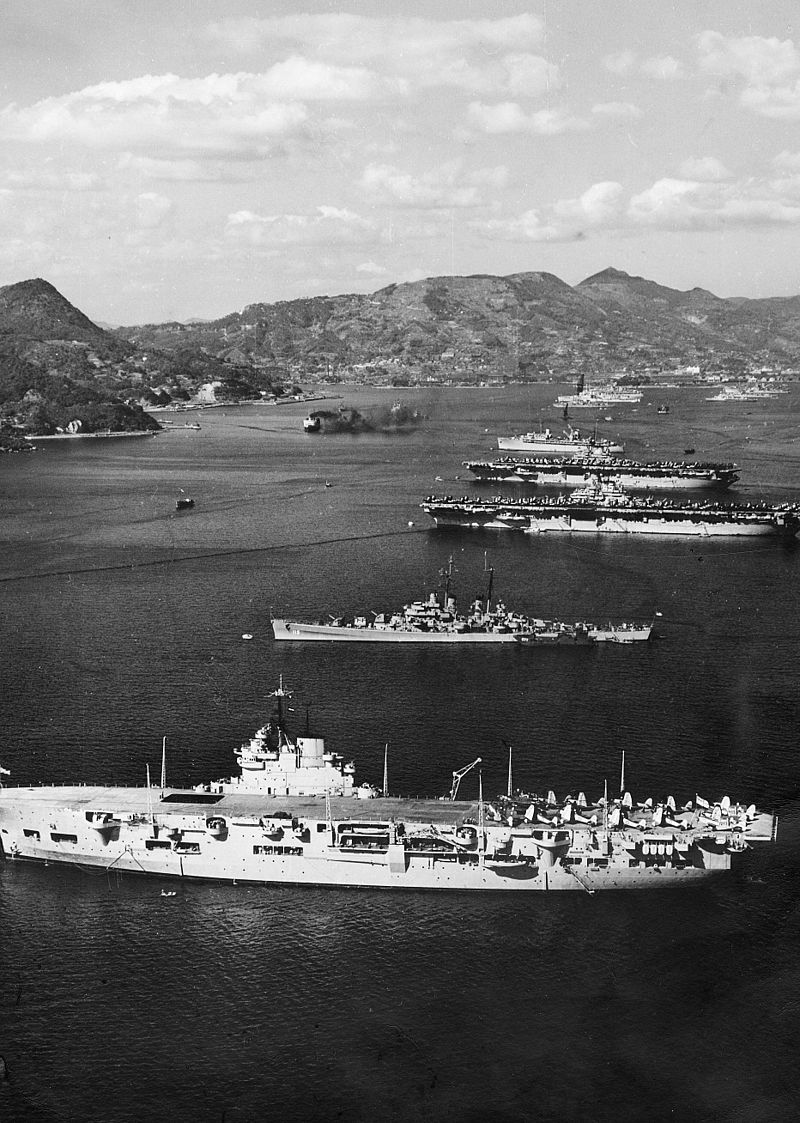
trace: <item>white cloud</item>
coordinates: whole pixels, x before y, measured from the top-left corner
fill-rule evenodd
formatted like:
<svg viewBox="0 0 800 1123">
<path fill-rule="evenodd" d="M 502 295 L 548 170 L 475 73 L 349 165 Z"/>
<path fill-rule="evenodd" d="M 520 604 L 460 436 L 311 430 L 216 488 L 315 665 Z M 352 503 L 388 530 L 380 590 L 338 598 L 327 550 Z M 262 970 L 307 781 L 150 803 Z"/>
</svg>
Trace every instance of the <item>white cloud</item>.
<svg viewBox="0 0 800 1123">
<path fill-rule="evenodd" d="M 533 52 L 543 41 L 542 22 L 530 14 L 495 19 L 439 20 L 399 16 L 370 17 L 338 13 L 326 15 L 303 14 L 260 19 L 227 19 L 208 25 L 206 36 L 242 54 L 255 55 L 287 45 L 309 57 L 340 65 L 370 67 L 375 75 L 400 84 L 408 93 L 438 86 L 500 96 L 537 96 L 558 82 L 558 68 Z"/>
<path fill-rule="evenodd" d="M 631 50 L 625 50 L 606 55 L 602 59 L 602 65 L 610 72 L 620 76 L 628 74 L 633 70 L 636 62 L 636 56 Z"/>
<path fill-rule="evenodd" d="M 795 171 L 800 172 L 800 152 L 791 152 L 784 150 L 775 157 L 772 162 L 774 167 L 782 170 Z"/>
<path fill-rule="evenodd" d="M 683 178 L 701 181 L 718 182 L 732 178 L 731 174 L 722 162 L 715 157 L 708 156 L 699 158 L 689 158 L 680 165 L 680 174 Z"/>
<path fill-rule="evenodd" d="M 738 181 L 721 178 L 726 169 L 713 158 L 693 162 L 706 178 L 662 178 L 626 200 L 622 184 L 612 181 L 595 183 L 576 198 L 558 200 L 526 211 L 520 215 L 472 223 L 470 227 L 489 239 L 511 241 L 568 241 L 582 239 L 600 231 L 623 233 L 645 228 L 686 232 L 718 229 L 726 227 L 800 226 L 800 174 L 770 181 L 749 178 Z M 716 172 L 720 178 L 712 179 L 710 172 Z"/>
<path fill-rule="evenodd" d="M 563 108 L 545 109 L 526 112 L 517 102 L 505 102 L 489 105 L 478 102 L 471 102 L 467 108 L 467 114 L 470 125 L 479 131 L 494 134 L 529 132 L 541 135 L 554 135 L 587 127 L 586 121 L 571 115 Z"/>
<path fill-rule="evenodd" d="M 498 190 L 506 185 L 509 173 L 505 166 L 465 173 L 458 162 L 442 165 L 434 170 L 414 175 L 387 164 L 371 164 L 366 167 L 359 182 L 359 186 L 373 203 L 416 208 L 458 208 L 479 206 L 483 203 L 485 189 Z"/>
<path fill-rule="evenodd" d="M 730 37 L 714 31 L 707 31 L 698 36 L 699 65 L 704 72 L 727 77 L 740 77 L 749 85 L 760 87 L 777 86 L 796 76 L 800 70 L 800 57 L 792 41 L 757 36 L 741 37 Z"/>
<path fill-rule="evenodd" d="M 715 31 L 706 31 L 698 37 L 699 64 L 702 71 L 726 81 L 740 83 L 740 104 L 760 115 L 782 120 L 800 120 L 800 54 L 792 41 L 757 36 L 741 37 L 729 37 Z"/>
<path fill-rule="evenodd" d="M 24 108 L 12 104 L 0 111 L 0 139 L 79 145 L 94 148 L 146 149 L 151 157 L 198 155 L 245 157 L 265 155 L 286 138 L 302 132 L 309 116 L 305 106 L 295 101 L 271 101 L 263 75 L 212 75 L 199 79 L 185 79 L 170 74 L 158 76 L 147 75 L 127 81 L 102 83 L 59 97 L 51 97 Z"/>
<path fill-rule="evenodd" d="M 313 213 L 260 215 L 248 210 L 239 211 L 228 215 L 225 231 L 227 237 L 261 247 L 296 245 L 314 245 L 340 243 L 359 243 L 374 240 L 376 233 L 373 223 L 348 210 L 324 205 L 317 207 Z"/>
<path fill-rule="evenodd" d="M 36 190 L 66 192 L 84 192 L 98 189 L 103 185 L 99 174 L 83 172 L 57 171 L 46 167 L 10 169 L 0 172 L 0 182 L 16 190 Z"/>
<path fill-rule="evenodd" d="M 661 80 L 675 80 L 685 76 L 685 71 L 682 63 L 678 60 L 671 56 L 658 56 L 643 60 L 640 67 L 641 72 L 649 77 Z"/>
<path fill-rule="evenodd" d="M 173 205 L 171 200 L 166 196 L 153 192 L 140 193 L 136 198 L 135 207 L 138 225 L 143 228 L 152 229 L 158 227 L 172 210 Z"/>
<path fill-rule="evenodd" d="M 356 272 L 372 276 L 382 276 L 387 274 L 388 270 L 384 267 L 372 261 L 367 261 L 361 263 L 356 266 Z"/>
</svg>

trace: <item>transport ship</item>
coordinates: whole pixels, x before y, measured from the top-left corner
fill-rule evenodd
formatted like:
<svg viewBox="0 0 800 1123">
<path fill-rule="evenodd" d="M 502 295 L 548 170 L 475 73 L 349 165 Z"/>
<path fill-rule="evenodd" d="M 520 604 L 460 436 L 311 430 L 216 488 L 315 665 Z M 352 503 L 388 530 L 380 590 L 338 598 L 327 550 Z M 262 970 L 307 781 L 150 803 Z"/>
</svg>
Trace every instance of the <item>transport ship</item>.
<svg viewBox="0 0 800 1123">
<path fill-rule="evenodd" d="M 589 456 L 557 459 L 542 457 L 531 458 L 503 457 L 493 461 L 465 461 L 464 466 L 480 481 L 518 483 L 533 486 L 568 488 L 580 487 L 592 479 L 613 480 L 627 491 L 725 490 L 739 479 L 738 465 L 732 464 L 696 463 L 668 461 L 655 461 L 643 463 L 616 457 L 595 457 Z"/>
<path fill-rule="evenodd" d="M 569 427 L 562 435 L 554 435 L 549 428 L 539 432 L 530 432 L 517 436 L 497 438 L 498 450 L 541 456 L 601 456 L 622 454 L 625 448 L 621 443 L 591 435 L 584 435 L 580 429 Z"/>
<path fill-rule="evenodd" d="M 795 536 L 800 528 L 800 508 L 797 504 L 729 503 L 713 500 L 694 501 L 660 497 L 631 495 L 613 483 L 595 480 L 569 494 L 549 497 L 512 498 L 500 496 L 486 500 L 476 497 L 459 498 L 430 496 L 420 505 L 439 527 L 459 527 L 518 530 L 530 533 L 554 532 L 613 533 L 670 536 L 759 536 L 772 535 Z"/>
<path fill-rule="evenodd" d="M 493 569 L 487 569 L 488 587 L 485 597 L 476 597 L 466 614 L 460 613 L 451 590 L 453 563 L 451 557 L 448 566 L 439 572 L 444 584 L 443 593 L 431 592 L 425 599 L 408 603 L 397 613 L 371 613 L 372 620 L 363 615 L 351 618 L 335 617 L 315 623 L 275 619 L 271 621 L 275 640 L 447 644 L 506 644 L 569 645 L 605 642 L 629 643 L 648 640 L 652 632 L 653 622 L 569 622 L 526 616 L 509 610 L 502 601 L 492 602 Z"/>
<path fill-rule="evenodd" d="M 775 841 L 776 817 L 725 796 L 714 803 L 696 796 L 680 808 L 672 796 L 636 804 L 627 792 L 589 802 L 582 793 L 559 800 L 552 791 L 543 797 L 512 790 L 510 756 L 507 794 L 485 802 L 479 779 L 478 800 L 458 800 L 460 779 L 481 763 L 480 757 L 454 773 L 449 798 L 409 798 L 388 795 L 386 759 L 382 789 L 354 782 L 354 766 L 328 750 L 323 739 L 308 732 L 292 739 L 284 725 L 284 702 L 292 695 L 281 682 L 274 694 L 278 710 L 236 753 L 239 774 L 191 788 L 167 786 L 164 757 L 160 784 L 141 787 L 74 786 L 62 787 L 0 787 L 0 839 L 5 858 L 166 877 L 252 883 L 397 889 L 526 891 L 667 888 L 693 884 L 726 871 L 753 843 Z"/>
</svg>

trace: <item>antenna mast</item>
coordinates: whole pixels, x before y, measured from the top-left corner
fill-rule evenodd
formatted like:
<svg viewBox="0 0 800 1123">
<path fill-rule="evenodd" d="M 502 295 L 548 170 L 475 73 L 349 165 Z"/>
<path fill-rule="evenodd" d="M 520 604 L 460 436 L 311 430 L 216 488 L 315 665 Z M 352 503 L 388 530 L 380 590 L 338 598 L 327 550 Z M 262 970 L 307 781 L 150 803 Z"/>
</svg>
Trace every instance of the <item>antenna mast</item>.
<svg viewBox="0 0 800 1123">
<path fill-rule="evenodd" d="M 383 784 L 382 795 L 387 798 L 388 794 L 388 742 L 385 745 L 384 761 Z"/>
<path fill-rule="evenodd" d="M 163 799 L 163 794 L 166 787 L 166 736 L 164 736 L 162 740 L 162 753 L 161 776 L 161 787 L 162 797 Z"/>
<path fill-rule="evenodd" d="M 620 794 L 624 796 L 625 790 L 625 752 L 623 748 L 622 753 L 621 769 L 620 784 Z"/>
<path fill-rule="evenodd" d="M 510 744 L 508 747 L 508 768 L 507 791 L 507 795 L 509 799 L 511 798 L 513 789 L 512 784 L 512 749 Z"/>
</svg>

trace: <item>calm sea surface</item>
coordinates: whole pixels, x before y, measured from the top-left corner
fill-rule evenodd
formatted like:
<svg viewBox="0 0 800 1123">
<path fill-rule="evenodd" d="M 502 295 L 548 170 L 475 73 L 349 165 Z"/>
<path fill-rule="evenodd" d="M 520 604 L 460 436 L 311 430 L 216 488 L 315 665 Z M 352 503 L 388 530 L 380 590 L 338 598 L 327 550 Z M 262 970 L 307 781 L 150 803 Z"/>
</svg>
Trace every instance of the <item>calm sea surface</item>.
<svg viewBox="0 0 800 1123">
<path fill-rule="evenodd" d="M 734 797 L 776 809 L 782 818 L 778 843 L 751 853 L 741 871 L 714 888 L 668 893 L 454 896 L 193 884 L 164 899 L 158 882 L 0 861 L 0 1050 L 12 1079 L 0 1085 L 0 1120 L 238 1123 L 263 1120 L 600 1121 L 608 1120 L 770 1121 L 796 1119 L 800 1086 L 795 1059 L 800 1028 L 799 781 L 800 546 L 773 541 L 615 540 L 434 530 L 418 504 L 428 493 L 479 493 L 460 462 L 490 453 L 496 436 L 558 422 L 554 387 L 402 392 L 426 417 L 417 431 L 403 436 L 304 435 L 304 406 L 224 408 L 177 417 L 176 431 L 152 439 L 55 441 L 0 461 L 0 759 L 17 783 L 144 782 L 147 762 L 156 773 L 166 734 L 170 781 L 191 784 L 235 771 L 234 750 L 263 720 L 280 673 L 295 691 L 293 722 L 310 721 L 334 749 L 356 759 L 358 779 L 380 782 L 388 742 L 391 790 L 406 794 L 447 792 L 453 771 L 481 755 L 485 791 L 504 790 L 509 742 L 518 786 L 595 794 L 618 781 L 621 749 L 634 796 Z M 648 645 L 548 650 L 276 645 L 269 614 L 303 618 L 393 609 L 437 587 L 438 572 L 452 554 L 462 603 L 481 590 L 486 552 L 499 595 L 514 609 L 566 618 L 658 618 L 658 640 Z M 736 405 L 706 402 L 702 390 L 652 390 L 638 407 L 615 407 L 606 432 L 620 435 L 633 456 L 735 460 L 743 466 L 738 498 L 800 498 L 800 387 L 784 398 Z M 389 406 L 392 392 L 341 390 L 345 404 Z M 174 511 L 181 491 L 196 499 L 192 512 Z M 477 774 L 463 780 L 462 795 L 477 795 Z"/>
</svg>

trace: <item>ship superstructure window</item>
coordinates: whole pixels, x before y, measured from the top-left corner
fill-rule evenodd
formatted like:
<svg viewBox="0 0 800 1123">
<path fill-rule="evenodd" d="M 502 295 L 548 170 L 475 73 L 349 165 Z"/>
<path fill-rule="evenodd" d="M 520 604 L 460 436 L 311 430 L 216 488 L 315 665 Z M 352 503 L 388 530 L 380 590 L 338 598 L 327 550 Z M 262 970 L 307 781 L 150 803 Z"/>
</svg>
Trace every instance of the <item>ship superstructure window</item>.
<svg viewBox="0 0 800 1123">
<path fill-rule="evenodd" d="M 164 849 L 171 849 L 172 845 L 171 841 L 167 839 L 147 839 L 145 842 L 145 846 L 147 850 Z"/>
<path fill-rule="evenodd" d="M 33 839 L 39 842 L 40 838 L 40 833 L 38 830 L 28 829 L 23 829 L 23 833 L 24 837 Z"/>
<path fill-rule="evenodd" d="M 77 835 L 69 833 L 57 832 L 51 832 L 51 840 L 55 842 L 76 844 L 78 840 Z"/>
<path fill-rule="evenodd" d="M 175 851 L 182 854 L 196 853 L 200 853 L 201 848 L 199 843 L 195 842 L 177 842 L 175 845 Z"/>
</svg>

